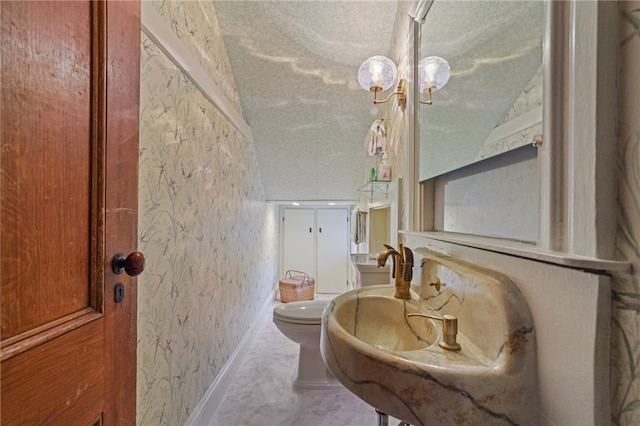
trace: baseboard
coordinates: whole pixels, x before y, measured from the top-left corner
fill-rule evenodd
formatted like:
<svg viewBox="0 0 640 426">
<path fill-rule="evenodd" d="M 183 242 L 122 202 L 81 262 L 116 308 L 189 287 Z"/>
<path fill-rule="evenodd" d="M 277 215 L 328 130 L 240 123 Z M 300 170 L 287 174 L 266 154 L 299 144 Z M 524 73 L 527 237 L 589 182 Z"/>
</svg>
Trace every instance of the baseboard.
<svg viewBox="0 0 640 426">
<path fill-rule="evenodd" d="M 194 410 L 186 421 L 184 426 L 207 426 L 225 395 L 227 390 L 231 383 L 235 374 L 246 356 L 250 348 L 255 336 L 259 322 L 265 317 L 272 308 L 277 286 L 270 297 L 266 302 L 248 331 L 244 336 L 206 392 L 203 397 L 194 408 Z"/>
</svg>

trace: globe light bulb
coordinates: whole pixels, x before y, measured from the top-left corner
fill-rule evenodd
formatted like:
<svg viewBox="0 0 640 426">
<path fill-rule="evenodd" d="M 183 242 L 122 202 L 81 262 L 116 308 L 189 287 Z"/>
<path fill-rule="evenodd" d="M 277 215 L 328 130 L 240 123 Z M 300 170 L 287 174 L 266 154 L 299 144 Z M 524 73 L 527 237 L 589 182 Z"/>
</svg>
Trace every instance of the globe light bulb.
<svg viewBox="0 0 640 426">
<path fill-rule="evenodd" d="M 383 56 L 373 56 L 362 63 L 358 71 L 358 80 L 362 88 L 368 91 L 383 91 L 388 89 L 394 85 L 397 79 L 397 69 L 394 63 L 390 59 Z"/>
</svg>

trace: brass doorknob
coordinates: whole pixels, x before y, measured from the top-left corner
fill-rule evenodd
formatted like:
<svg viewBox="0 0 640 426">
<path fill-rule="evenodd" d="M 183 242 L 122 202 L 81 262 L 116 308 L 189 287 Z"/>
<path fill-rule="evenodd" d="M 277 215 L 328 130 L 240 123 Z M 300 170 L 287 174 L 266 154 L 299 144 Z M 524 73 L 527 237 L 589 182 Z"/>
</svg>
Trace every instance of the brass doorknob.
<svg viewBox="0 0 640 426">
<path fill-rule="evenodd" d="M 143 272 L 145 265 L 145 260 L 144 256 L 141 252 L 135 251 L 126 256 L 124 253 L 116 253 L 112 261 L 112 269 L 115 274 L 120 274 L 124 271 L 131 276 L 136 276 Z"/>
</svg>

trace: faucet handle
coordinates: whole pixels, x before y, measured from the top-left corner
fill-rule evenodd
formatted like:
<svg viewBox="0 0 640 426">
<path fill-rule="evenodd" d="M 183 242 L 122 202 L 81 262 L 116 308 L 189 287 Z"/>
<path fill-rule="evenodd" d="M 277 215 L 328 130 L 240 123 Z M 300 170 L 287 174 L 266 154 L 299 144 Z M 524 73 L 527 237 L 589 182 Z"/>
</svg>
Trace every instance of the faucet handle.
<svg viewBox="0 0 640 426">
<path fill-rule="evenodd" d="M 414 260 L 412 250 L 404 246 L 404 268 L 403 279 L 407 282 L 411 282 L 413 275 L 413 270 Z"/>
<path fill-rule="evenodd" d="M 439 294 L 441 288 L 443 285 L 440 280 L 438 276 L 434 279 L 436 280 L 429 283 L 429 286 L 435 287 L 436 290 Z"/>
</svg>

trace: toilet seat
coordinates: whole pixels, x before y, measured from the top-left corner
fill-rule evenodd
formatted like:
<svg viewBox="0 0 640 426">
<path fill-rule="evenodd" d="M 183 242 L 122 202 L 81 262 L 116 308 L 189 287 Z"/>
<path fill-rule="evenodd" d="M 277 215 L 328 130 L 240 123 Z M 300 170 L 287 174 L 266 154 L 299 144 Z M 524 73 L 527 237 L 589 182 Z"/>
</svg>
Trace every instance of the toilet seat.
<svg viewBox="0 0 640 426">
<path fill-rule="evenodd" d="M 305 301 L 291 302 L 286 304 L 282 304 L 274 308 L 273 315 L 274 320 L 295 324 L 314 325 L 321 325 L 322 314 L 326 306 L 329 304 L 330 300 L 312 300 L 310 301 Z"/>
</svg>

